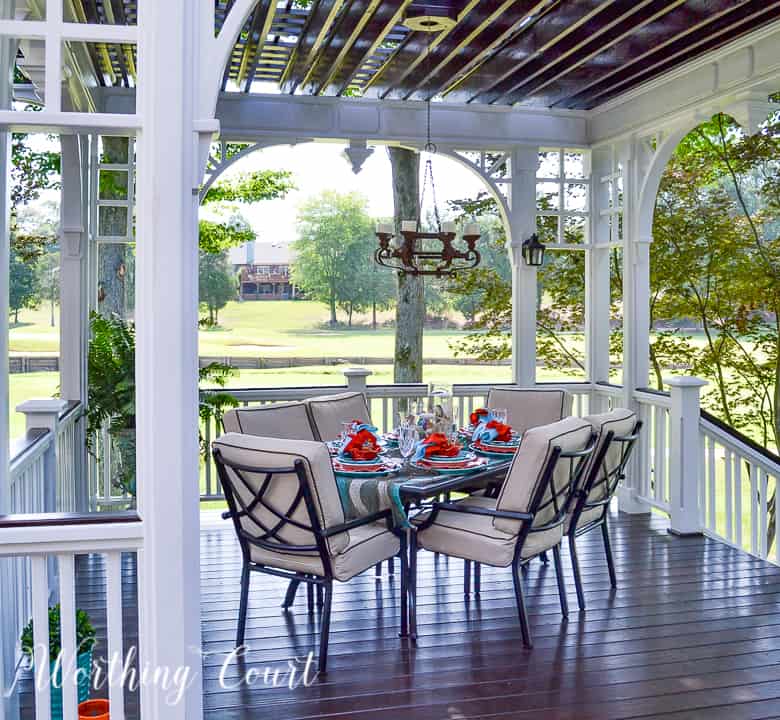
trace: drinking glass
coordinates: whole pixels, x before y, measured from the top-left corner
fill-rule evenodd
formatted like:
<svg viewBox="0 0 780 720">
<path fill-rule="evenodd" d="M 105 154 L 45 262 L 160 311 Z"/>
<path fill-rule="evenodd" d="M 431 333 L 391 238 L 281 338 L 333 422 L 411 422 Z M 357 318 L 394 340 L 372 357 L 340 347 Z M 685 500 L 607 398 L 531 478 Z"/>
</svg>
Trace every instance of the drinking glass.
<svg viewBox="0 0 780 720">
<path fill-rule="evenodd" d="M 341 422 L 342 430 L 340 436 L 340 441 L 342 444 L 348 440 L 349 436 L 353 430 L 353 421 Z"/>
<path fill-rule="evenodd" d="M 490 411 L 496 421 L 503 424 L 507 424 L 507 409 L 503 408 L 495 408 Z"/>
<path fill-rule="evenodd" d="M 404 460 L 404 466 L 407 467 L 410 461 L 410 457 L 414 454 L 417 445 L 418 433 L 416 423 L 405 421 L 400 424 L 398 431 L 399 450 Z"/>
</svg>

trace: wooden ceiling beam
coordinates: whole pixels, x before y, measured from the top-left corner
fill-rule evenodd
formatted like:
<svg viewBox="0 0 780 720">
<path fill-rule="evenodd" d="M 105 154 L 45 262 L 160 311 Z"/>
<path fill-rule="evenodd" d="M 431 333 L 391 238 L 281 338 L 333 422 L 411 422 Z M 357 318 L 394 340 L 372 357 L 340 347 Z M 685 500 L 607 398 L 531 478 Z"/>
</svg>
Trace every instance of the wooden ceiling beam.
<svg viewBox="0 0 780 720">
<path fill-rule="evenodd" d="M 453 37 L 462 33 L 465 26 L 471 27 L 480 17 L 488 14 L 484 8 L 492 4 L 483 0 L 470 0 L 459 13 L 458 22 L 455 26 L 434 34 L 410 31 L 399 47 L 390 55 L 370 81 L 367 86 L 373 88 L 373 94 L 384 99 L 394 90 L 402 91 L 406 79 L 414 76 L 420 64 L 436 57 L 441 57 L 443 52 L 448 55 L 453 44 Z M 482 6 L 481 13 L 476 9 Z"/>
<path fill-rule="evenodd" d="M 292 94 L 303 83 L 308 71 L 326 39 L 342 9 L 345 0 L 315 0 L 287 67 L 282 75 L 281 82 L 282 91 Z"/>
<path fill-rule="evenodd" d="M 381 0 L 353 0 L 350 6 L 339 18 L 327 42 L 322 47 L 303 83 L 310 94 L 317 95 L 323 94 L 335 77 L 341 73 L 347 57 L 359 38 L 361 34 L 381 5 L 387 4 Z"/>
<path fill-rule="evenodd" d="M 459 68 L 449 68 L 437 87 L 429 89 L 428 92 L 448 96 L 457 101 L 467 101 L 477 92 L 481 91 L 504 79 L 513 67 L 528 60 L 541 48 L 545 48 L 556 42 L 569 33 L 576 33 L 579 26 L 614 0 L 579 0 L 575 3 L 555 2 L 538 3 L 527 13 L 512 15 L 517 20 L 513 32 L 503 34 L 497 41 L 485 46 L 484 41 L 480 41 L 481 51 L 472 61 Z"/>
<path fill-rule="evenodd" d="M 239 87 L 243 86 L 243 92 L 249 93 L 260 58 L 268 37 L 276 8 L 276 0 L 259 0 L 254 11 L 239 70 L 237 80 Z"/>
<path fill-rule="evenodd" d="M 601 14 L 583 26 L 581 37 L 568 36 L 563 42 L 555 44 L 550 52 L 542 54 L 522 66 L 522 71 L 514 74 L 478 97 L 480 102 L 512 104 L 533 96 L 548 83 L 607 50 L 625 37 L 642 33 L 646 27 L 655 21 L 664 22 L 664 17 L 689 0 L 645 0 L 622 12 L 618 13 Z M 684 6 L 686 21 L 678 24 L 681 29 L 700 18 L 699 14 Z M 665 20 L 671 25 L 675 21 Z"/>
<path fill-rule="evenodd" d="M 550 104 L 563 108 L 589 109 L 601 104 L 627 90 L 665 72 L 682 63 L 728 42 L 760 25 L 766 24 L 780 17 L 780 1 L 753 0 L 729 11 L 711 16 L 690 32 L 653 43 L 650 47 L 646 45 L 637 45 L 635 40 L 630 40 L 620 46 L 618 57 L 626 60 L 616 67 L 605 65 L 608 71 L 595 79 L 591 76 L 589 84 L 584 81 L 577 83 L 576 76 L 549 89 Z"/>
<path fill-rule="evenodd" d="M 575 3 L 561 3 L 544 11 L 519 34 L 507 42 L 470 73 L 454 79 L 442 89 L 443 94 L 455 96 L 458 100 L 470 102 L 478 98 L 483 102 L 481 95 L 512 80 L 529 63 L 554 51 L 556 47 L 580 41 L 587 35 L 583 29 L 608 13 L 615 13 L 616 0 L 582 0 Z"/>
<path fill-rule="evenodd" d="M 380 4 L 370 21 L 351 49 L 339 73 L 338 87 L 334 90 L 336 95 L 343 95 L 367 61 L 373 57 L 382 43 L 398 24 L 402 21 L 407 7 L 411 4 L 412 0 L 394 0 L 390 2 L 384 2 Z"/>
</svg>

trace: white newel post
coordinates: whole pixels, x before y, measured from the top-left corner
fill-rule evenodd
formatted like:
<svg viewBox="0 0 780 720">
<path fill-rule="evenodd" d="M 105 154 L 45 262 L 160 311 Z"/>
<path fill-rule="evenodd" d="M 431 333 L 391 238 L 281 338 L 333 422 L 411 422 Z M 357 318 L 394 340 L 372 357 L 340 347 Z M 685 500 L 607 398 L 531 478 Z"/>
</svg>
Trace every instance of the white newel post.
<svg viewBox="0 0 780 720">
<path fill-rule="evenodd" d="M 343 371 L 345 377 L 348 390 L 356 392 L 365 392 L 367 387 L 367 379 L 372 373 L 372 371 L 365 368 L 348 368 Z"/>
<path fill-rule="evenodd" d="M 707 381 L 694 377 L 676 377 L 663 380 L 670 389 L 671 400 L 670 423 L 670 449 L 669 476 L 671 503 L 671 517 L 670 532 L 677 535 L 693 535 L 700 534 L 702 529 L 699 501 L 699 483 L 701 475 L 700 410 L 700 389 L 707 385 Z"/>
<path fill-rule="evenodd" d="M 60 416 L 69 405 L 65 400 L 53 399 L 34 399 L 23 402 L 16 407 L 16 411 L 25 415 L 27 432 L 33 429 L 46 429 L 51 432 L 52 440 L 44 457 L 44 506 L 40 511 L 50 513 L 59 512 L 58 501 L 58 462 L 59 452 L 58 445 Z"/>
<path fill-rule="evenodd" d="M 536 324 L 537 302 L 537 268 L 526 265 L 522 257 L 522 245 L 536 230 L 536 176 L 538 161 L 538 146 L 520 146 L 513 149 L 511 158 L 512 178 L 510 205 L 510 259 L 512 266 L 512 374 L 514 383 L 524 387 L 534 387 L 536 380 Z"/>
<path fill-rule="evenodd" d="M 144 122 L 137 138 L 137 265 L 136 304 L 137 462 L 138 509 L 144 523 L 144 545 L 139 557 L 139 666 L 154 670 L 189 671 L 191 681 L 180 702 L 171 705 L 169 693 L 160 682 L 141 686 L 141 717 L 145 720 L 199 720 L 202 716 L 202 674 L 200 606 L 198 392 L 198 241 L 197 224 L 198 196 L 205 160 L 196 112 L 199 58 L 199 16 L 190 0 L 139 3 L 139 58 L 138 111 Z M 214 130 L 212 122 L 204 144 L 209 142 Z"/>
</svg>

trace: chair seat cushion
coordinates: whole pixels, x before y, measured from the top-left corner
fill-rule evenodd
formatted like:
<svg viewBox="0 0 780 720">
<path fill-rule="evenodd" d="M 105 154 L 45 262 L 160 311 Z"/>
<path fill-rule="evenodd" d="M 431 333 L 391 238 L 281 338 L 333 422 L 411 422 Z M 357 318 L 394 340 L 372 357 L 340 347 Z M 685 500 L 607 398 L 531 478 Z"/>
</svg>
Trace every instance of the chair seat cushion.
<svg viewBox="0 0 780 720">
<path fill-rule="evenodd" d="M 420 546 L 428 550 L 499 567 L 510 566 L 513 560 L 517 536 L 502 531 L 494 527 L 491 516 L 462 513 L 443 510 L 438 513 L 434 524 L 418 533 L 418 541 Z M 458 502 L 467 505 L 495 509 L 496 499 L 479 496 L 470 496 Z M 430 515 L 426 512 L 415 517 L 412 522 L 418 524 Z"/>
<path fill-rule="evenodd" d="M 347 546 L 333 558 L 333 572 L 336 580 L 346 581 L 380 562 L 398 554 L 400 547 L 400 539 L 388 530 L 384 521 L 359 527 L 349 531 L 349 540 Z M 266 550 L 255 546 L 250 546 L 251 562 L 282 569 L 315 575 L 321 577 L 326 574 L 318 555 L 298 553 L 286 553 Z"/>
</svg>

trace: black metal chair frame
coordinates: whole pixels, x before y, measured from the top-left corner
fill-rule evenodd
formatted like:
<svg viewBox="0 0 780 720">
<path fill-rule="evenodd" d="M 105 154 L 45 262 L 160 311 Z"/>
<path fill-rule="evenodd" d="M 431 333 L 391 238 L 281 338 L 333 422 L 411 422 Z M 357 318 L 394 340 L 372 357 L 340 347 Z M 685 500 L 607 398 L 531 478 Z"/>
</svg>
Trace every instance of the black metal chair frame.
<svg viewBox="0 0 780 720">
<path fill-rule="evenodd" d="M 642 421 L 637 421 L 629 436 L 616 436 L 613 431 L 608 431 L 604 441 L 594 457 L 590 471 L 583 484 L 572 495 L 569 513 L 571 518 L 567 535 L 579 608 L 585 610 L 586 604 L 576 544 L 576 538 L 598 527 L 601 529 L 611 585 L 612 589 L 617 587 L 617 580 L 608 526 L 609 506 L 620 482 L 625 478 L 625 469 L 642 427 Z M 607 454 L 613 443 L 621 443 L 621 454 L 619 462 L 611 472 L 606 470 L 604 464 Z M 601 513 L 597 518 L 579 526 L 580 519 L 585 512 L 601 508 Z M 605 495 L 600 501 L 590 501 L 589 497 L 593 490 L 606 484 Z"/>
<path fill-rule="evenodd" d="M 283 605 L 285 609 L 291 604 L 299 585 L 304 582 L 309 589 L 309 610 L 313 612 L 313 591 L 315 587 L 323 592 L 318 668 L 321 673 L 326 671 L 334 576 L 331 557 L 326 542 L 329 537 L 366 525 L 385 520 L 388 529 L 400 538 L 399 554 L 402 569 L 401 590 L 401 636 L 407 635 L 407 535 L 394 527 L 390 509 L 384 510 L 324 529 L 318 516 L 304 462 L 297 458 L 291 467 L 275 468 L 253 467 L 227 461 L 216 447 L 213 455 L 229 510 L 222 517 L 233 521 L 243 557 L 239 614 L 236 642 L 237 647 L 243 646 L 245 635 L 250 573 L 259 572 L 290 580 Z M 268 551 L 319 557 L 323 570 L 322 576 L 277 568 L 251 561 L 251 545 Z M 294 474 L 298 481 L 298 489 L 287 510 L 281 513 L 265 497 L 274 476 Z M 288 526 L 313 534 L 315 544 L 295 545 L 283 541 L 282 533 Z M 247 491 L 254 497 L 247 504 L 237 492 L 226 468 L 231 469 Z M 254 490 L 241 473 L 250 473 L 265 476 L 258 489 Z M 255 512 L 260 507 L 277 519 L 273 526 L 268 526 Z M 308 523 L 291 519 L 302 503 L 307 511 Z M 259 529 L 257 534 L 246 531 L 240 522 L 246 517 Z"/>
<path fill-rule="evenodd" d="M 471 506 L 456 502 L 433 502 L 430 506 L 429 515 L 410 532 L 409 553 L 409 580 L 407 584 L 409 589 L 410 635 L 413 640 L 417 638 L 417 557 L 418 547 L 417 534 L 434 524 L 438 513 L 443 510 L 520 521 L 521 525 L 515 544 L 512 565 L 514 589 L 524 646 L 533 648 L 533 644 L 522 587 L 521 569 L 536 556 L 522 557 L 523 546 L 531 533 L 542 532 L 555 528 L 564 522 L 571 497 L 579 484 L 595 443 L 595 434 L 591 434 L 589 442 L 583 450 L 565 452 L 558 446 L 554 446 L 544 467 L 527 512 L 519 512 Z M 554 558 L 561 611 L 564 618 L 568 618 L 568 606 L 559 542 L 553 549 Z M 568 480 L 562 488 L 555 487 L 555 470 L 560 460 L 571 460 Z M 551 504 L 554 510 L 554 517 L 538 527 L 533 526 L 535 518 Z M 549 500 L 542 502 L 549 487 L 552 491 Z"/>
</svg>

